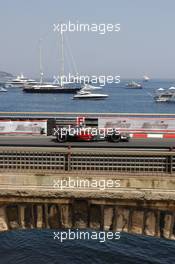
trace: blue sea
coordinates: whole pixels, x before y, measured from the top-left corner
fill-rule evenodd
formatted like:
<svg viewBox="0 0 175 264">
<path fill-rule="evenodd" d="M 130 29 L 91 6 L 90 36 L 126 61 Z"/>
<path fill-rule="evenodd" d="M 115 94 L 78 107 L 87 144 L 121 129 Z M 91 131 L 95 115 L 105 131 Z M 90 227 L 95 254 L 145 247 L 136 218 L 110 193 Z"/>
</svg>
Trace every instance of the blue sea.
<svg viewBox="0 0 175 264">
<path fill-rule="evenodd" d="M 169 103 L 156 103 L 153 98 L 153 97 L 157 88 L 168 88 L 175 85 L 175 80 L 152 80 L 148 82 L 143 83 L 143 89 L 126 89 L 127 80 L 123 80 L 120 84 L 109 84 L 102 88 L 103 89 L 97 92 L 108 94 L 110 96 L 104 100 L 85 100 L 87 101 L 79 100 L 72 100 L 73 94 L 33 94 L 23 92 L 21 88 L 9 88 L 7 93 L 0 93 L 0 111 L 35 111 L 40 112 L 44 111 L 49 112 L 104 112 L 113 113 L 111 112 L 120 113 L 175 113 L 175 103 L 167 104 Z"/>
<path fill-rule="evenodd" d="M 122 234 L 120 240 L 114 241 L 108 241 L 104 243 L 100 243 L 96 241 L 68 241 L 61 243 L 53 239 L 53 232 L 50 230 L 30 230 L 26 231 L 13 231 L 0 233 L 0 264 L 31 264 L 46 264 L 55 264 L 59 263 L 68 264 L 99 264 L 107 264 L 111 263 L 128 264 L 154 264 L 175 264 L 175 242 L 157 238 L 139 236 L 127 234 Z M 109 98 L 105 100 L 93 101 L 84 101 L 72 100 L 73 94 L 26 94 L 19 88 L 10 88 L 7 93 L 0 93 L 0 111 L 17 111 L 22 112 L 26 111 L 49 112 L 80 112 L 137 113 L 166 113 L 175 114 L 175 103 L 156 103 L 153 98 L 156 89 L 161 88 L 168 88 L 175 85 L 175 80 L 152 80 L 144 84 L 143 89 L 126 89 L 127 79 L 118 84 L 111 84 L 104 87 L 101 92 L 109 94 Z"/>
<path fill-rule="evenodd" d="M 3 264 L 41 264 L 97 264 L 140 264 L 161 264 L 175 264 L 175 242 L 161 239 L 158 238 L 146 237 L 121 233 L 121 237 L 119 240 L 107 241 L 103 243 L 93 240 L 67 240 L 62 243 L 58 240 L 54 240 L 53 230 L 35 230 L 31 231 L 15 231 L 4 233 L 0 233 L 0 240 L 1 244 L 0 249 L 0 263 Z"/>
</svg>

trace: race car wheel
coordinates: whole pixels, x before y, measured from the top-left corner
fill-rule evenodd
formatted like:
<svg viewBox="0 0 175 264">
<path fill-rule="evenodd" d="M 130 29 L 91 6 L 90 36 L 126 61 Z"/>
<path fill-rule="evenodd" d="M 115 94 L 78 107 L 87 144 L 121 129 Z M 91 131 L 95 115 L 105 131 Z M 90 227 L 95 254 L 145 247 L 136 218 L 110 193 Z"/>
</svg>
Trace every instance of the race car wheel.
<svg viewBox="0 0 175 264">
<path fill-rule="evenodd" d="M 62 143 L 66 142 L 68 137 L 67 134 L 63 135 L 60 134 L 62 133 L 58 133 L 57 136 L 56 140 L 57 138 L 57 142 Z"/>
<path fill-rule="evenodd" d="M 112 142 L 116 142 L 114 143 L 120 142 L 121 139 L 120 134 L 119 134 L 115 132 L 111 135 L 110 140 Z"/>
</svg>

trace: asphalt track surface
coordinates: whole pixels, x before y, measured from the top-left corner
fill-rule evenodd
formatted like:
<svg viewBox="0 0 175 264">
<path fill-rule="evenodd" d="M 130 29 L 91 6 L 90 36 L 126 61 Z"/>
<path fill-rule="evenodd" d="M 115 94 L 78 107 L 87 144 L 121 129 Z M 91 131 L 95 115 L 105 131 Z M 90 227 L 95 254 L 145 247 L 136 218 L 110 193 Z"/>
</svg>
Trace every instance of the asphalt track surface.
<svg viewBox="0 0 175 264">
<path fill-rule="evenodd" d="M 130 139 L 130 141 L 129 142 L 125 142 L 115 143 L 103 141 L 93 142 L 73 142 L 59 143 L 55 141 L 54 137 L 40 136 L 6 136 L 2 135 L 4 136 L 0 136 L 0 146 L 14 146 L 19 147 L 17 146 L 26 147 L 53 147 L 57 148 L 62 147 L 69 147 L 69 146 L 77 148 L 117 148 L 121 149 L 125 148 L 132 149 L 153 149 L 158 150 L 156 149 L 168 150 L 174 147 L 174 151 L 175 149 L 175 139 Z"/>
</svg>

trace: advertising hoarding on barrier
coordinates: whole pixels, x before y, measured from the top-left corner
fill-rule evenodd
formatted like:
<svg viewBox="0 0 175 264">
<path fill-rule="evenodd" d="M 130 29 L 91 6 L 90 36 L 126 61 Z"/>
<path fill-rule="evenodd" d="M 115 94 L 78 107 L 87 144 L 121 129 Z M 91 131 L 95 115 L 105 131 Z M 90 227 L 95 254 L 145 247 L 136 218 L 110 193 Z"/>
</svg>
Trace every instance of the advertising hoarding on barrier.
<svg viewBox="0 0 175 264">
<path fill-rule="evenodd" d="M 47 120 L 8 120 L 0 120 L 0 134 L 36 134 L 34 135 L 41 134 L 47 134 Z"/>
<path fill-rule="evenodd" d="M 98 120 L 98 126 L 101 128 L 116 128 L 123 131 L 136 132 L 163 132 L 163 133 L 170 132 L 175 133 L 175 118 L 166 118 L 160 117 L 162 118 L 140 117 L 119 117 L 116 116 L 112 117 L 99 117 Z"/>
</svg>

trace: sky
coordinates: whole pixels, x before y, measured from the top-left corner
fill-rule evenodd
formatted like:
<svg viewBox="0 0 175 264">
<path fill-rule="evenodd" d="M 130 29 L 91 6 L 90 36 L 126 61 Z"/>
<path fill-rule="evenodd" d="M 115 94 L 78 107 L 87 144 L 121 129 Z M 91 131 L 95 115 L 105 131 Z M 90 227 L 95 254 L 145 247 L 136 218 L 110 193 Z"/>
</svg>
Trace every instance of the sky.
<svg viewBox="0 0 175 264">
<path fill-rule="evenodd" d="M 44 76 L 48 78 L 58 74 L 60 70 L 60 58 L 58 50 L 60 43 L 58 40 L 58 32 L 53 32 L 53 24 L 57 24 L 61 22 L 84 23 L 95 24 L 120 24 L 121 29 L 120 32 L 111 32 L 101 35 L 97 32 L 70 32 L 65 34 L 65 41 L 68 43 L 64 45 L 65 51 L 65 67 L 68 72 L 71 62 L 71 58 L 69 50 L 74 58 L 79 74 L 98 75 L 119 75 L 123 78 L 141 78 L 145 73 L 152 78 L 175 78 L 175 0 L 169 0 L 83 0 L 29 0 L 0 0 L 0 71 L 5 71 L 15 75 L 22 72 L 28 77 L 35 77 L 39 76 L 39 40 L 42 39 L 42 56 Z"/>
</svg>

